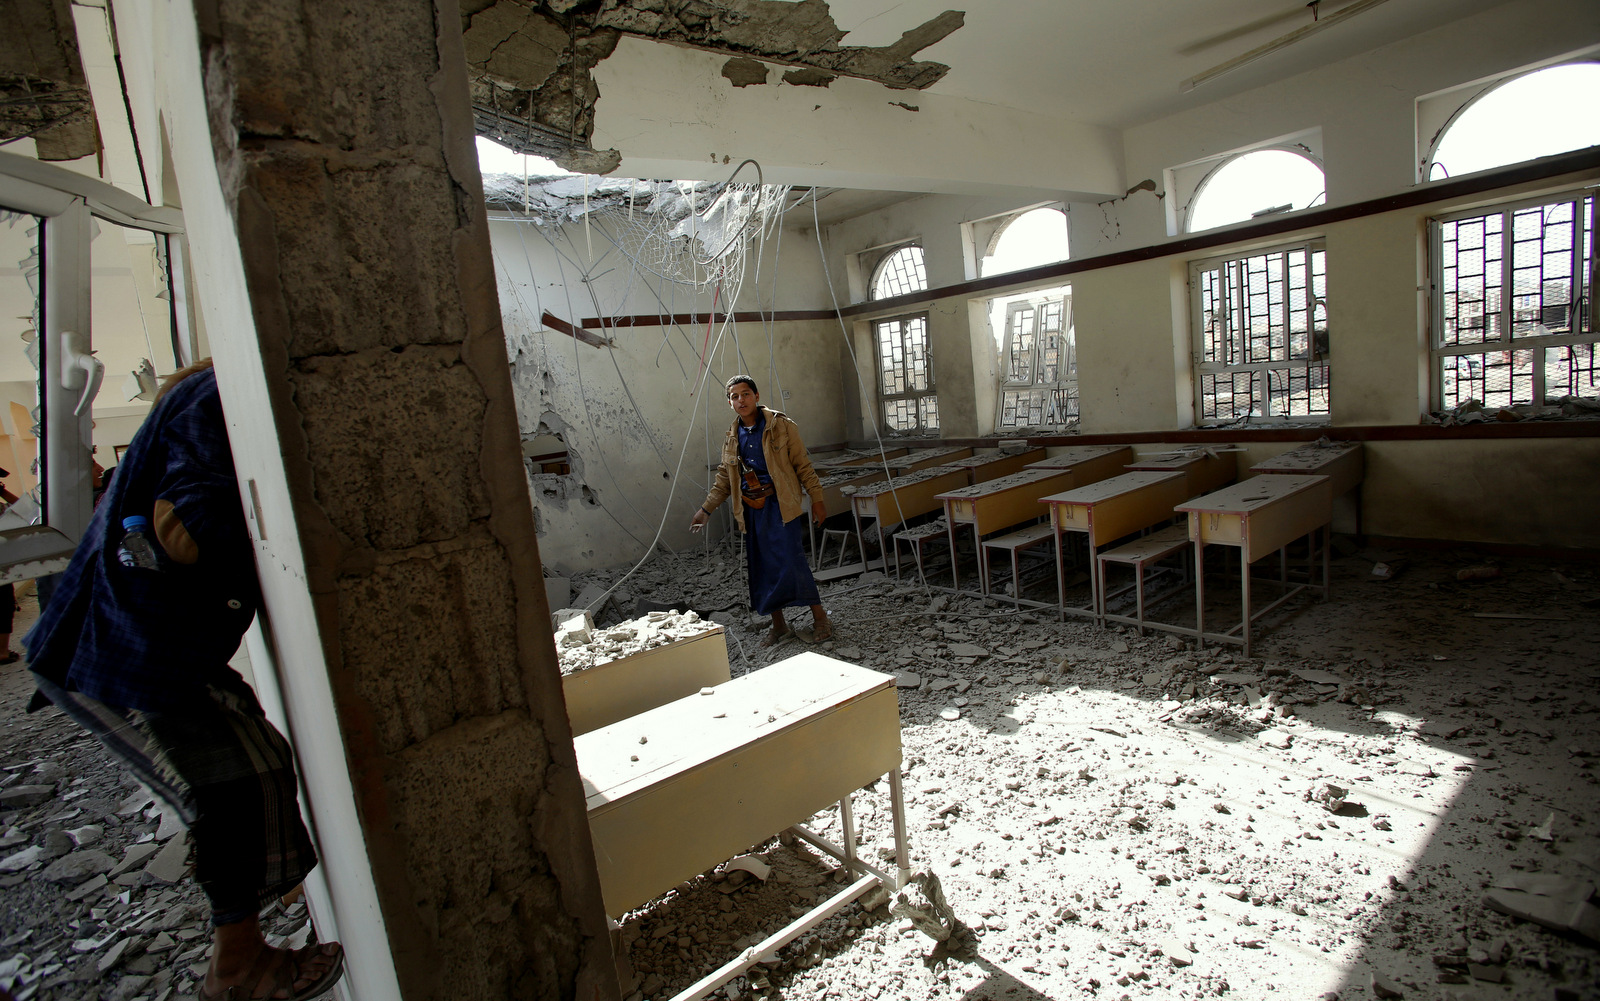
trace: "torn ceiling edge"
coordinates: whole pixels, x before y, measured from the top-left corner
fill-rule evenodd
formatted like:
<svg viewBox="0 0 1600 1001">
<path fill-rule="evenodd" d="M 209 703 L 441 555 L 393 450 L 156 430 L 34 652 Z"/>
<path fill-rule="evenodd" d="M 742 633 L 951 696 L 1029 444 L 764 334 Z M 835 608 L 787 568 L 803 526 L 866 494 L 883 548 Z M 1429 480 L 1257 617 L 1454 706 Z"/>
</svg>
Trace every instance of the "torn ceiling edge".
<svg viewBox="0 0 1600 1001">
<path fill-rule="evenodd" d="M 666 0 L 462 0 L 462 25 L 477 132 L 516 151 L 547 157 L 568 170 L 606 175 L 620 166 L 620 151 L 592 149 L 595 107 L 600 95 L 590 71 L 613 53 L 621 34 L 798 68 L 782 77 L 790 84 L 824 86 L 838 75 L 868 80 L 895 89 L 926 89 L 949 71 L 948 65 L 911 58 L 964 25 L 964 12 L 949 10 L 905 32 L 897 42 L 882 47 L 839 46 L 847 32 L 837 27 L 826 0 L 731 0 L 717 5 Z"/>
</svg>

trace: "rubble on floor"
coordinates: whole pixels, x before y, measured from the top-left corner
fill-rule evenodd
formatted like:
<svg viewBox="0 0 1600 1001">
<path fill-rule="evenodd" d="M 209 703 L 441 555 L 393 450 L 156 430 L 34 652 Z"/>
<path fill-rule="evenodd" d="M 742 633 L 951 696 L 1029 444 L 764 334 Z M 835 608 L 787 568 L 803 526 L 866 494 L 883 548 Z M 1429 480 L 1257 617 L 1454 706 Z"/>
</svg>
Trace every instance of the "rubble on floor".
<svg viewBox="0 0 1600 1001">
<path fill-rule="evenodd" d="M 0 928 L 0 985 L 18 1001 L 163 1001 L 193 996 L 210 958 L 210 908 L 202 891 L 189 875 L 189 835 L 175 815 L 128 775 L 97 742 L 52 706 L 30 715 L 23 711 L 34 690 L 25 664 L 17 663 L 0 669 Z M 299 947 L 311 939 L 311 927 L 304 902 L 285 908 L 275 904 L 262 924 L 271 942 Z M 29 595 L 19 616 L 21 633 L 37 606 Z"/>
<path fill-rule="evenodd" d="M 1599 750 L 1600 677 L 1584 604 L 1600 589 L 1596 567 L 1497 558 L 1498 577 L 1457 579 L 1457 570 L 1486 564 L 1482 554 L 1407 552 L 1402 577 L 1372 580 L 1373 554 L 1348 545 L 1336 563 L 1332 601 L 1296 604 L 1258 637 L 1255 657 L 1166 634 L 1107 629 L 971 594 L 956 595 L 873 571 L 821 587 L 836 633 L 821 651 L 897 676 L 913 869 L 936 873 L 952 910 L 974 938 L 971 951 L 942 949 L 882 901 L 875 911 L 852 905 L 712 997 L 839 999 L 1150 997 L 1600 998 L 1600 950 L 1580 936 L 1600 871 Z M 626 918 L 637 999 L 668 998 L 847 882 L 834 860 L 777 839 L 756 849 L 780 877 L 761 883 L 728 871 L 702 875 Z M 709 573 L 704 592 L 693 587 L 702 570 L 743 563 L 717 548 L 653 559 L 624 585 L 640 597 L 671 590 L 711 607 L 743 598 L 743 574 Z M 736 676 L 810 648 L 796 640 L 762 651 L 754 644 L 767 622 L 742 608 L 721 612 Z M 868 856 L 891 844 L 888 798 L 883 784 L 856 797 L 857 837 Z M 808 822 L 826 838 L 842 837 L 836 810 Z M 1539 917 L 1569 922 L 1566 934 L 1540 927 Z M 586 581 L 613 581 L 622 570 L 593 573 Z"/>
<path fill-rule="evenodd" d="M 595 626 L 592 618 L 582 613 L 565 615 L 575 610 L 564 610 L 553 613 L 559 624 L 556 628 L 556 646 L 562 674 L 567 675 L 681 640 L 704 634 L 708 629 L 707 623 L 693 610 L 681 612 L 669 610 L 657 611 L 604 628 Z"/>
</svg>

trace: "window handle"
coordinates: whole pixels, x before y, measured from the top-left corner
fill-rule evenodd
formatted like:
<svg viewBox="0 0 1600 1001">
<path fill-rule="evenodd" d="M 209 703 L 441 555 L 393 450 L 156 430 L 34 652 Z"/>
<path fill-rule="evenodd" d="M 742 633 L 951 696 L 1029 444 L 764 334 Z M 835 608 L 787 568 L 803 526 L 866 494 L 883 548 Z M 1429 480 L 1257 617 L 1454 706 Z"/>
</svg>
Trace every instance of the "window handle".
<svg viewBox="0 0 1600 1001">
<path fill-rule="evenodd" d="M 73 415 L 81 417 L 92 403 L 100 389 L 104 374 L 104 364 L 94 356 L 92 351 L 87 352 L 81 351 L 74 345 L 77 335 L 71 332 L 62 332 L 62 386 L 66 389 L 83 389 Z"/>
</svg>

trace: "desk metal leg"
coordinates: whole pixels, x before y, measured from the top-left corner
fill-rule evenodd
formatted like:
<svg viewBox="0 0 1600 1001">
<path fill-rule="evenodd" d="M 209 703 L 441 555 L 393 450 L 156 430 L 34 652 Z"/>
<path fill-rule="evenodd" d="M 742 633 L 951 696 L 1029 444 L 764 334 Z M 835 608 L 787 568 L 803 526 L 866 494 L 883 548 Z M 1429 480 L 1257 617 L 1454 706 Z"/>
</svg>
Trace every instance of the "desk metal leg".
<svg viewBox="0 0 1600 1001">
<path fill-rule="evenodd" d="M 1204 648 L 1205 633 L 1204 624 L 1204 578 L 1203 563 L 1204 543 L 1197 538 L 1194 543 L 1195 559 L 1196 619 L 1196 650 Z"/>
<path fill-rule="evenodd" d="M 894 830 L 898 884 L 891 889 L 898 889 L 904 886 L 909 877 L 909 854 L 907 841 L 905 809 L 901 775 L 898 766 L 889 772 L 889 782 Z"/>
<path fill-rule="evenodd" d="M 972 525 L 975 545 L 975 555 L 978 561 L 980 588 L 980 593 L 987 596 L 990 592 L 990 588 L 987 555 L 983 547 L 978 524 L 975 521 Z"/>
<path fill-rule="evenodd" d="M 839 801 L 844 854 L 846 867 L 853 873 L 857 871 L 856 844 L 856 837 L 855 826 L 851 801 L 853 794 L 846 796 Z"/>
<path fill-rule="evenodd" d="M 1058 604 L 1059 618 L 1064 622 L 1066 618 L 1065 599 L 1064 569 L 1065 549 L 1060 529 L 1057 525 L 1053 530 L 1056 553 L 1056 562 L 1058 589 Z M 1054 526 L 1054 518 L 1051 522 Z"/>
<path fill-rule="evenodd" d="M 948 503 L 946 507 L 947 537 L 949 541 L 952 567 L 952 589 L 959 592 L 959 577 L 958 554 L 954 522 L 950 515 Z"/>
<path fill-rule="evenodd" d="M 855 524 L 858 549 L 863 558 L 863 573 L 867 570 L 867 560 L 864 542 L 864 533 L 860 516 L 859 511 L 852 506 L 852 512 Z"/>
<path fill-rule="evenodd" d="M 1243 619 L 1242 623 L 1243 655 L 1247 658 L 1251 656 L 1251 580 L 1250 565 L 1245 549 L 1241 547 L 1239 551 L 1241 567 L 1241 590 Z"/>
</svg>

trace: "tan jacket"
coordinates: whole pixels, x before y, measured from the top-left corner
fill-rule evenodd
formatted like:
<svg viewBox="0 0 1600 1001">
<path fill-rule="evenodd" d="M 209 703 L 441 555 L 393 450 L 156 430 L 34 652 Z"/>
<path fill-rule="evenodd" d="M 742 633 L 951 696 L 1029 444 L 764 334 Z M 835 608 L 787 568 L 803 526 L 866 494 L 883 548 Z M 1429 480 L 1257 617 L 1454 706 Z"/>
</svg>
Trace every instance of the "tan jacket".
<svg viewBox="0 0 1600 1001">
<path fill-rule="evenodd" d="M 814 500 L 822 499 L 822 485 L 804 446 L 797 424 L 783 414 L 761 406 L 766 422 L 762 435 L 762 450 L 784 523 L 808 513 L 807 493 Z M 736 417 L 724 441 L 721 460 L 713 487 L 701 507 L 710 513 L 736 492 L 735 485 L 742 483 L 737 432 L 739 422 Z M 743 501 L 734 504 L 734 516 L 741 532 L 746 531 Z"/>
</svg>

